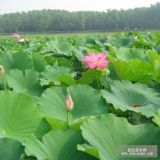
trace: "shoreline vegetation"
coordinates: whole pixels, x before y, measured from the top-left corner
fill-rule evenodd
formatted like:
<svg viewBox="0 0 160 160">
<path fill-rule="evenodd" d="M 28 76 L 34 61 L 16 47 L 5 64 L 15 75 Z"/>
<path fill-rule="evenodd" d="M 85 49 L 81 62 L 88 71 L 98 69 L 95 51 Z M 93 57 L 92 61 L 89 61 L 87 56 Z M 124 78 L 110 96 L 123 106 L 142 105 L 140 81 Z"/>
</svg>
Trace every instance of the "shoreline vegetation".
<svg viewBox="0 0 160 160">
<path fill-rule="evenodd" d="M 145 7 L 125 10 L 107 10 L 106 12 L 90 11 L 84 11 L 72 12 L 61 10 L 35 10 L 26 12 L 22 12 L 12 13 L 0 15 L 0 33 L 3 34 L 7 33 L 7 34 L 16 32 L 21 34 L 26 33 L 45 33 L 43 34 L 50 33 L 64 33 L 90 32 L 115 32 L 135 30 L 141 31 L 146 30 L 156 30 L 160 28 L 160 21 L 158 21 L 158 17 L 160 17 L 160 3 L 156 3 L 156 4 L 149 7 Z"/>
</svg>

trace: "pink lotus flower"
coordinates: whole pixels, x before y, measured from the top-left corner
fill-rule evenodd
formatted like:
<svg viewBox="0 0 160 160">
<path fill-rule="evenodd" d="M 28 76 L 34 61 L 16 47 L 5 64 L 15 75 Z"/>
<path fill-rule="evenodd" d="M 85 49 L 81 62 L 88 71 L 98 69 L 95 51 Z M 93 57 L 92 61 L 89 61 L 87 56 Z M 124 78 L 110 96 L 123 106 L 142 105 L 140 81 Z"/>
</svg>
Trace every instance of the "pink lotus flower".
<svg viewBox="0 0 160 160">
<path fill-rule="evenodd" d="M 86 64 L 85 68 L 92 69 L 98 68 L 100 70 L 104 70 L 105 68 L 110 62 L 106 60 L 106 59 L 108 55 L 104 53 L 94 54 L 93 53 L 86 55 L 81 61 L 86 63 Z"/>
<path fill-rule="evenodd" d="M 28 39 L 23 37 L 20 36 L 22 35 L 15 33 L 14 32 L 13 36 L 17 41 L 22 43 L 27 42 L 28 42 Z"/>
<path fill-rule="evenodd" d="M 74 103 L 70 94 L 68 92 L 68 95 L 66 97 L 65 104 L 65 108 L 67 112 L 69 112 L 73 110 L 74 104 Z"/>
<path fill-rule="evenodd" d="M 19 40 L 21 38 L 20 34 L 14 33 L 13 36 L 15 39 Z"/>
</svg>

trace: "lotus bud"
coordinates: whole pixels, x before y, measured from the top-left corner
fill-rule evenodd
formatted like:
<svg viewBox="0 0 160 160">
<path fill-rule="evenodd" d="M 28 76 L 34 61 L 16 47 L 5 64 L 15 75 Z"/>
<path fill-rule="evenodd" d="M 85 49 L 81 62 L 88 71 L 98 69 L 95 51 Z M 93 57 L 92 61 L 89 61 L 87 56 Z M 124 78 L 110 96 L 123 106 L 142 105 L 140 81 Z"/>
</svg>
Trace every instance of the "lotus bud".
<svg viewBox="0 0 160 160">
<path fill-rule="evenodd" d="M 0 66 L 0 76 L 4 75 L 4 71 L 5 73 L 4 68 L 1 64 Z"/>
<path fill-rule="evenodd" d="M 69 92 L 68 93 L 66 97 L 65 104 L 65 108 L 67 112 L 69 112 L 73 110 L 74 104 L 74 103 L 71 96 Z"/>
</svg>

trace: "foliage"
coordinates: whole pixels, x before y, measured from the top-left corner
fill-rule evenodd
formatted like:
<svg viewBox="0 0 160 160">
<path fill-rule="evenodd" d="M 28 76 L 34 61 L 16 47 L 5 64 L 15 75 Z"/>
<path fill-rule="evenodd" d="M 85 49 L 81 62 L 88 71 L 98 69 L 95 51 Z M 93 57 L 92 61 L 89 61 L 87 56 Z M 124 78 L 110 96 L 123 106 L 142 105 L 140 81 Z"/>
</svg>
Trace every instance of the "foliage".
<svg viewBox="0 0 160 160">
<path fill-rule="evenodd" d="M 160 33 L 152 33 L 127 32 L 125 33 L 116 33 L 109 36 L 105 35 L 89 35 L 58 37 L 29 37 L 27 42 L 21 42 L 11 39 L 0 39 L 0 142 L 0 159 L 5 160 L 109 160 L 119 160 L 125 158 L 120 156 L 119 149 L 119 145 L 160 145 L 160 141 L 159 137 L 160 131 L 160 49 Z M 91 60 L 94 67 L 86 68 L 82 61 L 92 54 Z M 99 61 L 98 55 L 102 56 L 104 61 L 108 60 L 109 64 L 99 68 L 94 66 L 95 64 L 102 65 Z M 70 107 L 67 111 L 65 105 L 66 103 Z M 128 160 L 131 158 L 125 157 Z"/>
<path fill-rule="evenodd" d="M 82 11 L 72 12 L 61 10 L 46 10 L 46 9 L 39 11 L 31 11 L 27 12 L 17 13 L 4 14 L 0 16 L 0 33 L 4 33 L 23 32 L 27 33 L 30 32 L 57 32 L 57 31 L 61 32 L 76 31 L 74 32 L 81 31 L 88 31 L 103 30 L 101 31 L 107 30 L 111 31 L 128 30 L 135 29 L 133 30 L 154 29 L 159 29 L 160 25 L 159 21 L 157 20 L 160 15 L 160 3 L 147 7 L 138 8 L 125 10 L 112 10 L 108 9 L 106 12 L 88 11 Z M 55 47 L 56 41 L 47 42 L 48 50 L 57 51 L 63 51 L 62 54 L 68 54 L 67 52 L 73 47 L 66 41 L 62 44 L 58 43 L 59 47 L 57 48 Z M 133 45 L 149 47 L 152 46 L 148 43 L 147 39 L 143 39 L 141 36 L 139 40 L 138 38 Z M 127 39 L 125 36 L 117 40 L 114 40 L 114 43 L 121 43 L 121 46 L 125 46 L 130 44 L 130 40 L 134 42 L 134 39 Z M 98 48 L 100 52 L 101 48 L 95 45 L 94 47 Z"/>
<path fill-rule="evenodd" d="M 155 144 L 159 145 L 160 143 L 159 139 L 160 129 L 152 125 L 143 125 L 145 124 L 137 125 L 135 126 L 128 123 L 126 119 L 122 118 L 119 118 L 114 115 L 110 114 L 108 114 L 105 118 L 105 116 L 98 119 L 90 120 L 89 121 L 84 123 L 81 128 L 83 137 L 90 143 L 87 147 L 86 145 L 78 146 L 79 150 L 83 150 L 85 152 L 89 152 L 86 150 L 90 149 L 90 154 L 97 157 L 97 156 L 102 160 L 110 159 L 114 160 L 118 160 L 122 158 L 120 154 L 121 153 L 116 152 L 119 150 L 120 145 L 148 145 Z M 132 159 L 136 160 L 138 158 L 127 158 L 128 160 Z M 98 155 L 96 154 L 95 156 L 95 151 L 96 149 L 99 154 Z"/>
</svg>

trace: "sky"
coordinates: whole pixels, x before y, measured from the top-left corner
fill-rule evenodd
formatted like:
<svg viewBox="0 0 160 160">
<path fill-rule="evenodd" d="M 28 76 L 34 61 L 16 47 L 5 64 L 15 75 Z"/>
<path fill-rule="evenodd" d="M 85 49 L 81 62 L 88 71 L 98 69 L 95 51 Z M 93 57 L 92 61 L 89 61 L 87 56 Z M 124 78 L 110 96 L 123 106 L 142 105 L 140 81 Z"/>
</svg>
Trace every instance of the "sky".
<svg viewBox="0 0 160 160">
<path fill-rule="evenodd" d="M 90 10 L 97 11 L 105 11 L 108 9 L 126 9 L 138 7 L 147 7 L 151 5 L 151 4 L 155 4 L 156 2 L 160 2 L 160 0 L 0 0 L 0 14 L 15 12 L 27 11 L 32 10 L 51 9 L 57 9 L 73 11 L 92 11 Z"/>
</svg>

